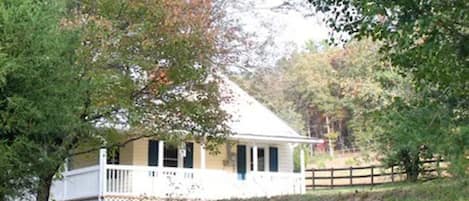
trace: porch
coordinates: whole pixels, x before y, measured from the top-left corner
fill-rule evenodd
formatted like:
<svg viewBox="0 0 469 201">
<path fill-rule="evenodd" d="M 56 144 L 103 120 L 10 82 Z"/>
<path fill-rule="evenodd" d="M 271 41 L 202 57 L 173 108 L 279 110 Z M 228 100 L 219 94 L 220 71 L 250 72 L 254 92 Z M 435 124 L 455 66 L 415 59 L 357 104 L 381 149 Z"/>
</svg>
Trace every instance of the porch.
<svg viewBox="0 0 469 201">
<path fill-rule="evenodd" d="M 227 198 L 242 198 L 264 196 L 269 196 L 304 193 L 304 173 L 257 171 L 257 164 L 253 165 L 253 171 L 249 171 L 241 175 L 239 173 L 222 170 L 212 169 L 205 169 L 203 164 L 200 169 L 157 166 L 127 165 L 123 165 L 107 164 L 107 154 L 105 149 L 101 149 L 99 155 L 99 164 L 93 166 L 71 170 L 63 173 L 63 178 L 54 182 L 52 189 L 52 198 L 59 201 L 66 200 L 136 200 L 144 198 L 147 200 L 157 200 L 163 198 L 185 198 L 190 199 L 213 200 Z M 203 156 L 200 161 L 206 161 Z"/>
<path fill-rule="evenodd" d="M 98 200 L 98 196 L 106 200 L 124 200 L 142 198 L 183 198 L 209 200 L 239 197 L 247 197 L 268 196 L 292 194 L 300 194 L 303 188 L 302 177 L 300 173 L 285 173 L 255 172 L 247 173 L 244 180 L 239 179 L 236 174 L 218 170 L 187 169 L 177 168 L 164 168 L 140 166 L 112 165 L 106 165 L 103 172 L 106 174 L 101 174 L 99 166 L 96 166 L 70 171 L 64 174 L 64 179 L 55 183 L 54 187 L 62 186 L 62 190 L 63 194 L 54 194 L 54 199 L 59 200 L 79 200 L 83 199 Z"/>
</svg>

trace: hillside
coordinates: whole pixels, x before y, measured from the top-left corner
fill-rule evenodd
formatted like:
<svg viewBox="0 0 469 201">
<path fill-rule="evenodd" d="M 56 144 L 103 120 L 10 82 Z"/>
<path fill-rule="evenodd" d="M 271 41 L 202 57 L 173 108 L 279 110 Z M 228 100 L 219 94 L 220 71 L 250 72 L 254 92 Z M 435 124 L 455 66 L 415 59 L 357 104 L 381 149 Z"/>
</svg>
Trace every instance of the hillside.
<svg viewBox="0 0 469 201">
<path fill-rule="evenodd" d="M 371 188 L 363 188 L 332 190 L 328 190 L 310 191 L 307 195 L 284 196 L 268 198 L 258 198 L 243 200 L 244 201 L 469 201 L 469 180 L 450 180 L 444 179 L 426 182 L 410 184 L 408 183 L 404 183 L 396 185 L 390 185 Z M 231 201 L 240 201 L 238 200 L 228 200 Z"/>
</svg>

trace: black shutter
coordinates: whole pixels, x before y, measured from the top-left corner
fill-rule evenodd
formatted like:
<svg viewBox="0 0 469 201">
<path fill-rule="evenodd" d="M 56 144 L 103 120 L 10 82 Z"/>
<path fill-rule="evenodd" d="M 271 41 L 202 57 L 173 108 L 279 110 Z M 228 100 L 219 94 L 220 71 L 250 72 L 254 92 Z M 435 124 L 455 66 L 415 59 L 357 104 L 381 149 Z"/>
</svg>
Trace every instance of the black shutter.
<svg viewBox="0 0 469 201">
<path fill-rule="evenodd" d="M 269 170 L 272 172 L 278 172 L 278 148 L 276 147 L 269 147 Z"/>
<path fill-rule="evenodd" d="M 195 145 L 191 142 L 187 143 L 186 144 L 186 156 L 184 158 L 184 168 L 193 168 L 193 145 Z"/>
<path fill-rule="evenodd" d="M 158 140 L 149 140 L 148 151 L 148 166 L 158 166 L 158 154 L 159 144 Z"/>
<path fill-rule="evenodd" d="M 246 146 L 244 145 L 237 145 L 237 168 L 238 178 L 243 180 L 245 179 L 246 171 Z"/>
</svg>

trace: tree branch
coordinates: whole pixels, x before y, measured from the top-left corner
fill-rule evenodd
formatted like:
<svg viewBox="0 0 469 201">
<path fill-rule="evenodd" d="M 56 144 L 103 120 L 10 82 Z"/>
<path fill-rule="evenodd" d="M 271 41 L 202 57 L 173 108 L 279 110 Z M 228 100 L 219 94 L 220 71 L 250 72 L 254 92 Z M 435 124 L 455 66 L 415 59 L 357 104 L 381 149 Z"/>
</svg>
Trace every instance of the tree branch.
<svg viewBox="0 0 469 201">
<path fill-rule="evenodd" d="M 90 153 L 96 151 L 97 151 L 102 148 L 110 149 L 111 148 L 119 147 L 123 147 L 129 143 L 143 138 L 159 136 L 159 134 L 151 134 L 147 135 L 140 135 L 133 137 L 130 138 L 122 142 L 118 142 L 110 144 L 105 146 L 95 147 L 82 151 L 76 152 L 69 154 L 69 157 L 74 156 Z"/>
</svg>

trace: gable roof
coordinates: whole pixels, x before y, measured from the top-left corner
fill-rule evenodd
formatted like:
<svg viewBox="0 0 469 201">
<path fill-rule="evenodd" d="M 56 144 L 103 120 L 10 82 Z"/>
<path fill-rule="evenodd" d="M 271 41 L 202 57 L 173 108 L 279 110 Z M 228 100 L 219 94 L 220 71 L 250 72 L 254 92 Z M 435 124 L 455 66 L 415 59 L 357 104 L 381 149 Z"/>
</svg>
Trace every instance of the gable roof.
<svg viewBox="0 0 469 201">
<path fill-rule="evenodd" d="M 222 85 L 220 86 L 222 95 L 228 96 L 230 101 L 223 102 L 222 107 L 231 117 L 228 124 L 233 134 L 232 139 L 257 140 L 279 141 L 286 142 L 313 143 L 321 143 L 322 140 L 315 138 L 311 138 L 301 135 L 293 129 L 285 122 L 276 115 L 270 110 L 255 99 L 229 79 L 225 78 Z"/>
</svg>

